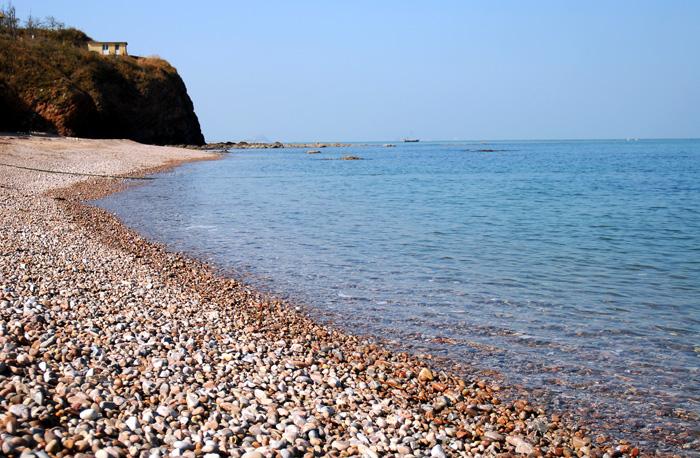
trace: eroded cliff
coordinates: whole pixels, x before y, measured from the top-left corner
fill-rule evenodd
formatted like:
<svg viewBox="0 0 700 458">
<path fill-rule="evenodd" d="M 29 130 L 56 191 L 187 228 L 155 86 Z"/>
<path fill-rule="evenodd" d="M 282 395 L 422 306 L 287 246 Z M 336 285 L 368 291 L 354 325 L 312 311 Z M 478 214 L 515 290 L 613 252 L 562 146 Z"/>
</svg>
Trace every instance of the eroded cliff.
<svg viewBox="0 0 700 458">
<path fill-rule="evenodd" d="M 163 59 L 151 57 L 117 56 L 104 56 L 87 50 L 88 37 L 82 32 L 74 29 L 57 30 L 21 31 L 13 34 L 0 33 L 0 131 L 26 131 L 33 130 L 53 132 L 66 136 L 94 138 L 126 138 L 145 143 L 162 144 L 203 144 L 204 140 L 194 108 L 183 81 L 173 66 Z"/>
</svg>

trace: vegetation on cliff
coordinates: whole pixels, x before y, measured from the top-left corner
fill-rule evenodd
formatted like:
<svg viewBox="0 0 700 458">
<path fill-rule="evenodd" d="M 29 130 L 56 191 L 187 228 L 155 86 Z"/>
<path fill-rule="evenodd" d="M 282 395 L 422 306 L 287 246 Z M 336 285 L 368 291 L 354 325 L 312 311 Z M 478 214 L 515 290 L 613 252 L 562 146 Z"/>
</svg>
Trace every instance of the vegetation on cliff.
<svg viewBox="0 0 700 458">
<path fill-rule="evenodd" d="M 65 28 L 52 18 L 41 22 L 31 18 L 20 28 L 11 8 L 5 10 L 4 18 L 0 19 L 0 131 L 45 131 L 67 136 L 94 138 L 126 138 L 145 143 L 164 144 L 203 144 L 204 140 L 196 114 L 183 82 L 176 70 L 166 61 L 156 57 L 104 56 L 87 50 L 87 42 L 91 40 L 84 32 L 71 28 Z"/>
</svg>

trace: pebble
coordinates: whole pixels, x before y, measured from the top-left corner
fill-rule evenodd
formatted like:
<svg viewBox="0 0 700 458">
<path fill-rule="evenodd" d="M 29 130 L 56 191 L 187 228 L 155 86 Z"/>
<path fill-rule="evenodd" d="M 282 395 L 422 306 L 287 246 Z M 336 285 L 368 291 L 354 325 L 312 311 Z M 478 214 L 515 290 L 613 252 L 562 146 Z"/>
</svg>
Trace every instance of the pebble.
<svg viewBox="0 0 700 458">
<path fill-rule="evenodd" d="M 187 405 L 190 409 L 193 409 L 197 407 L 200 403 L 199 396 L 194 393 L 188 393 L 186 397 Z"/>
<path fill-rule="evenodd" d="M 61 445 L 59 441 L 57 439 L 53 439 L 46 444 L 45 451 L 48 453 L 52 453 L 52 454 L 57 452 L 61 449 Z"/>
<path fill-rule="evenodd" d="M 427 368 L 422 368 L 419 373 L 418 378 L 421 381 L 432 381 L 434 378 L 433 374 L 431 370 Z"/>
<path fill-rule="evenodd" d="M 357 444 L 357 448 L 361 455 L 365 458 L 378 458 L 379 456 L 376 452 L 369 447 L 361 443 Z"/>
<path fill-rule="evenodd" d="M 437 443 L 431 450 L 431 457 L 436 458 L 446 458 L 446 455 L 441 445 Z"/>
<path fill-rule="evenodd" d="M 137 418 L 133 416 L 130 416 L 125 422 L 126 426 L 132 431 L 136 431 L 139 427 L 139 423 Z"/>
<path fill-rule="evenodd" d="M 332 448 L 342 451 L 347 449 L 350 445 L 348 441 L 336 440 L 334 440 L 331 444 Z"/>
<path fill-rule="evenodd" d="M 503 441 L 504 437 L 503 435 L 495 431 L 488 431 L 484 433 L 484 437 L 485 437 L 494 441 Z"/>
<path fill-rule="evenodd" d="M 515 452 L 521 454 L 529 455 L 529 454 L 534 452 L 534 448 L 531 444 L 521 437 L 517 436 L 506 436 L 506 442 L 511 445 L 515 446 Z"/>
<path fill-rule="evenodd" d="M 80 418 L 84 420 L 95 420 L 100 417 L 99 413 L 95 410 L 91 408 L 89 408 L 80 412 Z"/>
<path fill-rule="evenodd" d="M 269 447 L 274 450 L 279 450 L 285 447 L 287 443 L 284 439 L 282 440 L 271 440 L 269 444 Z"/>
<path fill-rule="evenodd" d="M 29 410 L 26 405 L 20 404 L 14 404 L 9 408 L 9 412 L 13 414 L 16 417 L 24 419 L 29 417 Z"/>
<path fill-rule="evenodd" d="M 252 452 L 247 452 L 242 455 L 242 458 L 265 458 L 263 454 L 261 452 L 255 451 L 250 451 Z"/>
</svg>

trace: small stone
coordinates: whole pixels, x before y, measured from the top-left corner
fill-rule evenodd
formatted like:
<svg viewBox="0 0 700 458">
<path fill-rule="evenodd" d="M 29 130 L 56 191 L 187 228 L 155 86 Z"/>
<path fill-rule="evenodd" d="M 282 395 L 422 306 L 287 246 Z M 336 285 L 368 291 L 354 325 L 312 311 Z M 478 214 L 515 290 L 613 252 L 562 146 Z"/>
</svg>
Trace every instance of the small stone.
<svg viewBox="0 0 700 458">
<path fill-rule="evenodd" d="M 99 414 L 95 409 L 89 408 L 80 412 L 80 418 L 84 420 L 94 420 L 98 419 L 100 415 Z"/>
<path fill-rule="evenodd" d="M 364 458 L 379 458 L 377 453 L 373 450 L 365 445 L 361 443 L 357 444 L 357 448 Z"/>
<path fill-rule="evenodd" d="M 118 406 L 114 403 L 112 402 L 107 401 L 100 403 L 100 409 L 103 410 L 117 410 Z"/>
<path fill-rule="evenodd" d="M 331 447 L 337 450 L 341 451 L 346 450 L 350 446 L 349 442 L 345 441 L 338 440 L 334 440 L 331 444 Z"/>
<path fill-rule="evenodd" d="M 156 409 L 156 413 L 162 417 L 167 418 L 171 416 L 172 414 L 172 409 L 169 407 L 165 405 L 161 405 Z"/>
<path fill-rule="evenodd" d="M 436 458 L 446 458 L 446 455 L 441 445 L 437 443 L 431 450 L 431 457 Z"/>
<path fill-rule="evenodd" d="M 505 441 L 511 445 L 515 446 L 516 453 L 528 455 L 534 452 L 534 448 L 531 444 L 521 437 L 517 436 L 508 436 Z"/>
<path fill-rule="evenodd" d="M 477 409 L 486 412 L 491 412 L 495 409 L 494 408 L 492 405 L 488 404 L 479 404 L 478 406 L 477 404 Z"/>
<path fill-rule="evenodd" d="M 283 436 L 288 442 L 293 443 L 295 442 L 297 437 L 298 437 L 299 431 L 298 427 L 294 425 L 288 425 L 285 429 Z"/>
<path fill-rule="evenodd" d="M 143 421 L 150 424 L 151 423 L 155 420 L 154 419 L 153 412 L 149 409 L 147 409 L 143 411 L 142 416 Z"/>
<path fill-rule="evenodd" d="M 258 389 L 254 390 L 254 395 L 257 400 L 261 403 L 265 405 L 270 403 L 267 401 L 270 401 L 266 392 L 262 390 Z"/>
<path fill-rule="evenodd" d="M 194 448 L 192 444 L 189 440 L 179 440 L 181 441 L 176 441 L 172 444 L 175 449 L 182 450 L 190 450 Z"/>
<path fill-rule="evenodd" d="M 285 447 L 287 443 L 284 439 L 280 440 L 271 440 L 269 444 L 269 447 L 274 450 L 279 450 Z"/>
<path fill-rule="evenodd" d="M 14 454 L 15 450 L 15 448 L 13 444 L 12 444 L 8 441 L 4 441 L 2 444 L 1 450 L 5 456 L 9 456 Z"/>
<path fill-rule="evenodd" d="M 588 438 L 581 438 L 574 436 L 572 438 L 572 444 L 575 449 L 580 449 L 586 446 L 590 443 L 590 439 Z"/>
<path fill-rule="evenodd" d="M 126 426 L 132 431 L 136 431 L 139 427 L 139 423 L 137 418 L 133 416 L 128 418 L 125 422 Z"/>
<path fill-rule="evenodd" d="M 188 393 L 186 397 L 186 401 L 189 408 L 192 409 L 196 408 L 200 403 L 199 396 L 194 393 Z"/>
<path fill-rule="evenodd" d="M 29 411 L 28 407 L 23 404 L 13 404 L 9 409 L 10 413 L 12 413 L 15 417 L 22 418 L 28 418 L 29 416 Z"/>
<path fill-rule="evenodd" d="M 14 416 L 7 416 L 9 417 L 6 422 L 5 429 L 7 433 L 12 434 L 12 435 L 16 433 L 18 429 L 18 423 Z"/>
<path fill-rule="evenodd" d="M 503 435 L 495 431 L 488 431 L 484 433 L 484 437 L 493 441 L 503 441 L 504 437 Z"/>
<path fill-rule="evenodd" d="M 32 394 L 32 399 L 39 405 L 43 405 L 44 403 L 44 396 L 42 392 L 41 391 L 37 391 Z"/>
<path fill-rule="evenodd" d="M 252 451 L 244 454 L 243 454 L 241 458 L 265 458 L 264 455 L 260 452 L 256 451 Z"/>
<path fill-rule="evenodd" d="M 427 368 L 422 368 L 419 373 L 418 378 L 421 381 L 431 381 L 435 378 L 431 370 Z"/>
<path fill-rule="evenodd" d="M 56 439 L 53 439 L 46 444 L 45 451 L 48 453 L 54 454 L 60 450 L 61 446 L 60 442 Z"/>
<path fill-rule="evenodd" d="M 433 404 L 433 408 L 435 412 L 438 412 L 442 410 L 446 407 L 450 405 L 450 403 L 449 399 L 445 396 L 440 396 L 435 400 Z"/>
</svg>

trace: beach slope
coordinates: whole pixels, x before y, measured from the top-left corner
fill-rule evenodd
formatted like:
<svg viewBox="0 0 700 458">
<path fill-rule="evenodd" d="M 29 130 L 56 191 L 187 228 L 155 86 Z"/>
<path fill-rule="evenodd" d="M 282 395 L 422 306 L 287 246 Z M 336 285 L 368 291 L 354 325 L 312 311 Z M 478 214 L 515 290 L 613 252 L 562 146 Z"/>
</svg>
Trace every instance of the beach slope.
<svg viewBox="0 0 700 458">
<path fill-rule="evenodd" d="M 498 387 L 484 381 L 465 380 L 431 366 L 429 360 L 391 351 L 318 324 L 293 308 L 218 274 L 209 267 L 144 240 L 105 211 L 83 204 L 82 200 L 114 192 L 127 181 L 107 176 L 139 175 L 186 161 L 216 158 L 211 152 L 141 145 L 130 141 L 57 138 L 0 137 L 0 405 L 0 449 L 3 456 L 19 456 L 26 450 L 42 451 L 49 456 L 243 456 L 247 457 L 298 456 L 493 456 L 504 454 L 563 456 L 637 456 L 638 449 L 590 434 L 520 400 L 506 400 Z"/>
</svg>

